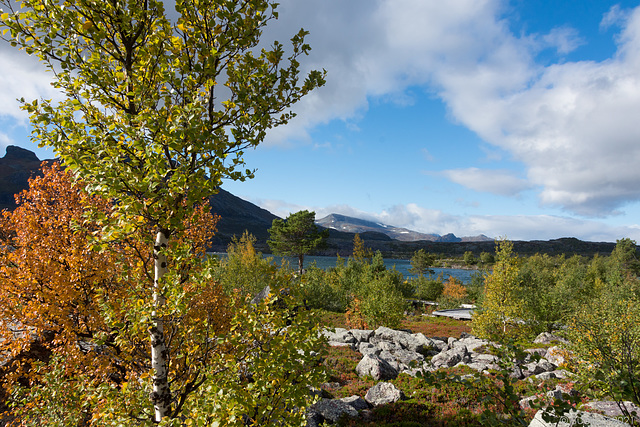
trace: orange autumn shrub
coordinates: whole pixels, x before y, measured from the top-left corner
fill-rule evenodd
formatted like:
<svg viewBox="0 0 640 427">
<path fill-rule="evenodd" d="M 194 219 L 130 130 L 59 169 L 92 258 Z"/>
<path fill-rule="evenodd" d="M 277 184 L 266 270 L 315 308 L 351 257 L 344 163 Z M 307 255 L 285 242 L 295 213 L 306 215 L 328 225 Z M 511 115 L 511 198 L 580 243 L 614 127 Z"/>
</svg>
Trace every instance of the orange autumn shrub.
<svg viewBox="0 0 640 427">
<path fill-rule="evenodd" d="M 467 290 L 465 286 L 457 279 L 450 275 L 448 279 L 444 284 L 442 295 L 449 298 L 461 300 L 467 296 Z"/>
<path fill-rule="evenodd" d="M 111 201 L 87 194 L 79 183 L 58 164 L 43 168 L 43 176 L 30 179 L 30 188 L 17 196 L 18 207 L 12 212 L 4 211 L 0 220 L 0 354 L 13 362 L 3 369 L 4 385 L 8 392 L 17 378 L 40 382 L 47 373 L 47 358 L 54 353 L 62 369 L 70 378 L 77 374 L 88 382 L 121 384 L 144 376 L 149 369 L 148 334 L 145 322 L 136 321 L 135 316 L 148 310 L 142 302 L 151 300 L 153 259 L 144 240 L 152 228 L 141 218 L 138 228 L 119 240 L 110 242 L 100 251 L 91 241 L 102 233 L 97 218 L 111 214 Z M 185 256 L 175 260 L 175 280 L 182 284 L 181 294 L 174 298 L 188 309 L 178 316 L 178 310 L 163 312 L 167 326 L 165 333 L 171 344 L 172 357 L 171 368 L 174 373 L 176 394 L 179 399 L 181 385 L 195 384 L 202 379 L 201 364 L 206 363 L 215 348 L 210 338 L 227 330 L 231 316 L 227 297 L 213 280 L 203 280 L 200 266 Z M 214 231 L 217 218 L 210 214 L 208 203 L 203 203 L 189 220 L 185 237 L 172 243 L 181 249 L 173 252 L 206 256 L 206 246 Z M 39 348 L 39 371 L 34 371 L 33 348 L 36 343 Z"/>
<path fill-rule="evenodd" d="M 437 300 L 439 307 L 445 309 L 456 308 L 467 299 L 468 294 L 465 286 L 457 279 L 451 276 L 444 283 L 442 293 Z"/>
</svg>

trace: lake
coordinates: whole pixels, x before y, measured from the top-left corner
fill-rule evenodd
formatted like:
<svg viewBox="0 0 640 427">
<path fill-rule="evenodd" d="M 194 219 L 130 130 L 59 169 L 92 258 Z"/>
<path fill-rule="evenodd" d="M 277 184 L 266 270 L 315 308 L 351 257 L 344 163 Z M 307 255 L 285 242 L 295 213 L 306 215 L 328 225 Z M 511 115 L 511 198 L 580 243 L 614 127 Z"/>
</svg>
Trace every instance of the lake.
<svg viewBox="0 0 640 427">
<path fill-rule="evenodd" d="M 431 268 L 435 272 L 434 277 L 438 277 L 441 273 L 445 281 L 450 275 L 466 284 L 470 284 L 472 276 L 477 270 L 456 269 L 446 268 Z M 315 262 L 317 267 L 323 269 L 327 269 L 336 266 L 337 257 L 329 256 L 305 256 L 304 261 L 304 267 L 306 268 Z M 416 277 L 409 272 L 411 265 L 409 260 L 395 259 L 384 259 L 384 263 L 386 268 L 390 269 L 394 267 L 406 278 Z M 293 268 L 297 268 L 298 263 L 297 258 L 285 257 L 285 258 Z M 270 255 L 264 255 L 267 257 L 273 257 L 276 262 L 280 264 L 283 257 L 278 257 Z M 215 254 L 218 255 L 227 255 L 225 254 Z"/>
</svg>

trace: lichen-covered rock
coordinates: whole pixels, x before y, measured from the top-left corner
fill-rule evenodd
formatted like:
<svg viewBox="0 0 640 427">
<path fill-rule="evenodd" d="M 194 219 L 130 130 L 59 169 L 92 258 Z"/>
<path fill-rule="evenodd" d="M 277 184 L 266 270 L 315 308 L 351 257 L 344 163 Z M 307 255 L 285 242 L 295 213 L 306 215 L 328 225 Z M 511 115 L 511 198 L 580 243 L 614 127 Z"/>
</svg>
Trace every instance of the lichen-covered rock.
<svg viewBox="0 0 640 427">
<path fill-rule="evenodd" d="M 358 416 L 358 411 L 353 406 L 338 399 L 323 399 L 311 406 L 311 411 L 320 414 L 324 420 L 334 423 L 341 417 L 346 414 L 348 416 L 354 418 Z"/>
<path fill-rule="evenodd" d="M 616 401 L 592 401 L 585 404 L 585 406 L 597 411 L 602 411 L 606 416 L 613 417 L 620 417 L 624 415 Z M 630 401 L 621 402 L 626 408 L 629 413 L 634 412 L 634 411 L 638 414 L 640 414 L 640 406 L 636 405 Z"/>
<path fill-rule="evenodd" d="M 551 363 L 559 367 L 561 367 L 566 363 L 565 356 L 568 351 L 561 348 L 557 346 L 552 347 L 548 348 L 545 358 Z"/>
<path fill-rule="evenodd" d="M 368 342 L 362 342 L 359 344 L 358 351 L 363 355 L 371 354 L 374 355 L 379 355 L 382 350 L 377 346 Z"/>
<path fill-rule="evenodd" d="M 370 376 L 377 380 L 384 380 L 395 379 L 398 375 L 398 371 L 386 361 L 378 356 L 369 354 L 364 356 L 357 366 L 356 369 L 357 374 L 361 377 Z"/>
<path fill-rule="evenodd" d="M 459 347 L 455 347 L 449 350 L 443 351 L 436 355 L 431 359 L 431 363 L 434 367 L 438 368 L 443 367 L 452 367 L 461 362 L 467 363 L 471 361 L 470 355 L 465 346 L 461 346 Z"/>
<path fill-rule="evenodd" d="M 381 382 L 369 389 L 366 394 L 364 399 L 371 405 L 376 406 L 396 402 L 405 398 L 404 393 L 393 384 L 385 382 Z"/>
<path fill-rule="evenodd" d="M 557 335 L 547 332 L 542 332 L 535 338 L 533 342 L 537 344 L 545 344 L 558 343 L 567 344 L 568 342 L 567 340 Z"/>
<path fill-rule="evenodd" d="M 364 410 L 369 408 L 369 404 L 361 397 L 357 395 L 352 395 L 354 396 L 347 397 L 340 399 L 342 401 L 348 404 L 358 411 Z"/>
<path fill-rule="evenodd" d="M 351 329 L 350 331 L 352 335 L 356 340 L 356 341 L 360 343 L 363 342 L 368 342 L 373 335 L 374 335 L 374 331 L 373 330 Z"/>
<path fill-rule="evenodd" d="M 329 342 L 349 344 L 355 344 L 357 341 L 351 331 L 343 328 L 335 328 L 334 331 L 326 330 L 322 331 L 322 334 L 326 337 Z"/>
<path fill-rule="evenodd" d="M 593 427 L 628 427 L 628 424 L 615 419 L 598 414 L 581 411 L 572 411 L 566 414 L 557 422 L 547 422 L 543 420 L 543 411 L 539 410 L 529 425 L 529 427 L 569 427 L 579 425 L 585 425 Z M 580 419 L 581 424 L 578 424 L 578 416 Z"/>
</svg>

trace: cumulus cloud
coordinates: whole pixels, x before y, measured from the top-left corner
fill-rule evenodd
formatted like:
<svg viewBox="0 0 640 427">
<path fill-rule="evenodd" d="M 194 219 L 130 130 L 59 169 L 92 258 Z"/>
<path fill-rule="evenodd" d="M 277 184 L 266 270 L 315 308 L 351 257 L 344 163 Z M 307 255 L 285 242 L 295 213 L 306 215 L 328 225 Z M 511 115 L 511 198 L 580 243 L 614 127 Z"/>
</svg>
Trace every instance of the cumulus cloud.
<svg viewBox="0 0 640 427">
<path fill-rule="evenodd" d="M 565 27 L 554 28 L 547 34 L 514 34 L 510 29 L 504 0 L 460 0 L 445 2 L 417 0 L 319 0 L 309 1 L 281 0 L 280 17 L 265 33 L 265 40 L 287 41 L 301 26 L 310 31 L 311 55 L 303 62 L 305 69 L 328 69 L 327 85 L 304 98 L 294 109 L 299 115 L 288 125 L 269 132 L 269 143 L 310 142 L 309 129 L 337 118 L 357 124 L 357 118 L 366 112 L 372 98 L 411 103 L 408 89 L 419 85 L 442 98 L 452 119 L 476 133 L 487 143 L 507 153 L 525 165 L 528 183 L 501 173 L 463 169 L 444 171 L 449 179 L 478 190 L 514 196 L 524 188 L 539 188 L 539 200 L 544 205 L 557 206 L 584 216 L 607 216 L 615 213 L 627 203 L 640 200 L 640 148 L 637 118 L 640 113 L 640 8 L 626 11 L 614 6 L 601 20 L 601 29 L 619 26 L 617 55 L 605 61 L 564 62 L 548 65 L 536 64 L 536 55 L 542 47 L 554 47 L 561 55 L 570 52 L 584 41 L 575 30 Z M 0 59 L 4 66 L 0 82 L 4 89 L 0 99 L 0 114 L 23 118 L 13 99 L 17 97 L 34 98 L 38 95 L 50 97 L 49 78 L 33 61 L 3 45 L 0 49 Z M 483 184 L 472 182 L 474 173 L 489 181 Z M 506 177 L 507 183 L 501 185 L 496 181 Z"/>
<path fill-rule="evenodd" d="M 636 118 L 640 112 L 640 8 L 634 12 L 622 36 L 618 55 L 615 59 L 600 63 L 590 62 L 567 63 L 548 67 L 524 89 L 495 99 L 491 115 L 478 124 L 473 110 L 463 107 L 457 109 L 458 117 L 483 136 L 488 141 L 500 146 L 527 165 L 529 178 L 532 184 L 541 187 L 540 199 L 543 204 L 559 206 L 576 213 L 588 216 L 601 216 L 610 215 L 627 202 L 640 200 L 640 188 L 636 185 L 640 178 L 640 170 L 636 166 L 640 160 L 640 130 L 636 124 Z M 462 92 L 455 92 L 456 105 L 464 105 L 464 101 L 479 103 Z"/>
<path fill-rule="evenodd" d="M 570 27 L 553 28 L 549 33 L 543 36 L 542 39 L 547 46 L 555 48 L 559 54 L 567 54 L 573 51 L 581 45 L 585 43 L 584 42 L 579 35 L 578 31 Z"/>
<path fill-rule="evenodd" d="M 603 17 L 600 23 L 600 30 L 605 31 L 612 27 L 612 26 L 624 24 L 625 19 L 626 21 L 627 12 L 621 9 L 619 5 L 613 5 L 610 9 Z"/>
<path fill-rule="evenodd" d="M 584 41 L 575 30 L 567 27 L 554 28 L 548 34 L 514 35 L 504 19 L 503 3 L 497 0 L 442 2 L 415 0 L 397 0 L 353 1 L 347 6 L 337 0 L 320 1 L 311 14 L 307 3 L 282 1 L 283 18 L 294 20 L 312 31 L 313 61 L 329 70 L 328 85 L 302 102 L 298 123 L 284 129 L 280 137 L 291 137 L 317 123 L 337 118 L 345 119 L 367 109 L 369 99 L 401 93 L 414 85 L 422 85 L 437 93 L 446 104 L 452 119 L 473 131 L 488 143 L 506 152 L 525 165 L 528 184 L 505 175 L 508 183 L 498 186 L 499 173 L 483 173 L 491 182 L 482 185 L 469 179 L 477 170 L 455 170 L 443 172 L 452 180 L 475 189 L 509 195 L 526 188 L 539 188 L 540 204 L 560 207 L 585 217 L 613 215 L 627 203 L 640 200 L 640 168 L 635 167 L 640 161 L 640 128 L 636 124 L 640 109 L 640 8 L 630 11 L 613 8 L 602 18 L 602 29 L 617 23 L 623 26 L 617 39 L 618 53 L 614 58 L 601 62 L 566 62 L 545 66 L 535 63 L 540 48 L 553 47 L 561 54 L 569 53 Z"/>
</svg>

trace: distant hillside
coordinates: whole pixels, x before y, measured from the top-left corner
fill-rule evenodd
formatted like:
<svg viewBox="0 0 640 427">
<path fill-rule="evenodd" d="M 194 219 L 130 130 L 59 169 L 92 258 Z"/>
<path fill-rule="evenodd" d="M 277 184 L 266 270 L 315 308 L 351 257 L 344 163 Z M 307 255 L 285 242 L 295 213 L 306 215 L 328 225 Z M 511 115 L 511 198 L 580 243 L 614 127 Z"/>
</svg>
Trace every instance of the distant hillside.
<svg viewBox="0 0 640 427">
<path fill-rule="evenodd" d="M 375 232 L 384 234 L 395 240 L 407 242 L 423 241 L 438 242 L 476 242 L 480 241 L 491 242 L 494 240 L 484 235 L 469 237 L 464 237 L 460 238 L 451 233 L 442 236 L 437 234 L 427 234 L 384 224 L 338 214 L 331 214 L 315 222 L 322 227 L 350 233 L 354 233 Z"/>
<path fill-rule="evenodd" d="M 330 230 L 328 245 L 323 254 L 333 256 L 339 254 L 345 257 L 350 255 L 353 248 L 353 239 L 356 233 L 360 235 L 366 246 L 374 250 L 380 250 L 385 257 L 409 259 L 416 250 L 420 249 L 439 254 L 451 256 L 461 256 L 468 250 L 478 255 L 482 252 L 495 252 L 493 240 L 485 236 L 459 238 L 452 234 L 441 236 L 421 233 L 342 215 L 333 214 L 318 221 L 319 225 Z M 221 217 L 211 249 L 215 251 L 225 251 L 233 236 L 240 236 L 246 229 L 257 238 L 257 248 L 263 252 L 268 252 L 268 230 L 276 216 L 266 210 L 239 198 L 220 188 L 219 193 L 211 197 L 212 212 L 217 213 Z M 8 146 L 4 157 L 0 159 L 0 209 L 15 209 L 14 195 L 27 188 L 29 178 L 39 174 L 41 162 L 33 152 L 14 146 Z M 608 256 L 615 247 L 615 243 L 600 243 L 586 242 L 573 238 L 563 238 L 547 241 L 514 241 L 514 252 L 523 255 L 531 255 L 537 253 L 572 255 L 576 254 L 589 256 L 598 253 Z"/>
<path fill-rule="evenodd" d="M 210 201 L 213 213 L 217 213 L 221 217 L 216 235 L 212 245 L 212 250 L 219 251 L 225 251 L 229 243 L 234 235 L 241 236 L 246 229 L 258 239 L 258 248 L 265 252 L 268 235 L 267 229 L 271 227 L 273 219 L 277 217 L 266 210 L 258 207 L 235 196 L 220 188 L 219 194 L 211 197 Z M 0 158 L 0 210 L 5 209 L 13 210 L 16 206 L 14 195 L 28 188 L 28 179 L 35 176 L 40 175 L 41 162 L 34 152 L 15 146 L 8 146 L 4 157 Z M 55 160 L 45 160 L 50 163 Z"/>
<path fill-rule="evenodd" d="M 272 225 L 273 219 L 279 218 L 270 212 L 240 198 L 222 189 L 220 189 L 218 194 L 210 197 L 211 211 L 220 216 L 216 234 L 212 243 L 212 250 L 222 252 L 226 251 L 228 245 L 234 235 L 240 237 L 246 229 L 257 238 L 257 248 L 262 251 L 267 251 L 268 247 L 266 243 L 269 236 L 268 230 Z"/>
</svg>

